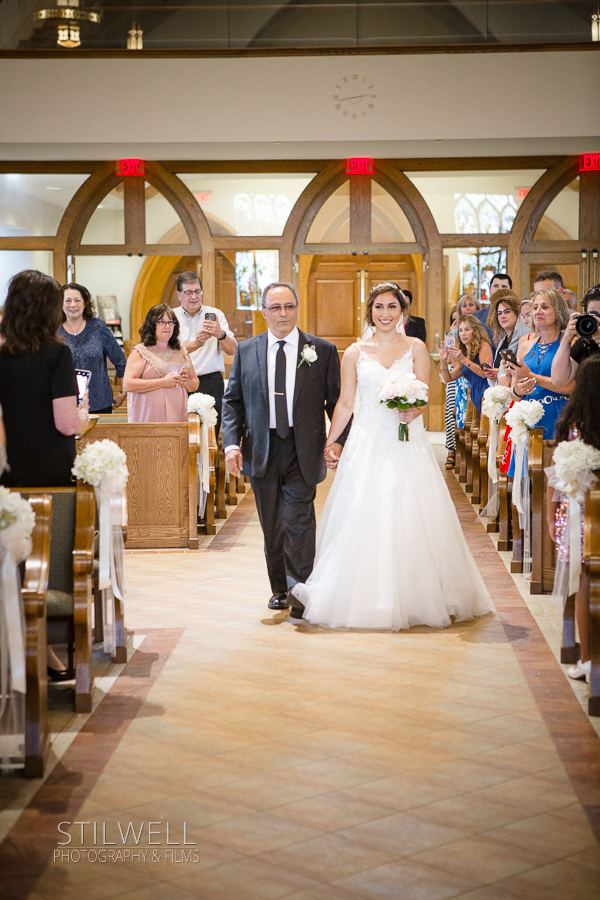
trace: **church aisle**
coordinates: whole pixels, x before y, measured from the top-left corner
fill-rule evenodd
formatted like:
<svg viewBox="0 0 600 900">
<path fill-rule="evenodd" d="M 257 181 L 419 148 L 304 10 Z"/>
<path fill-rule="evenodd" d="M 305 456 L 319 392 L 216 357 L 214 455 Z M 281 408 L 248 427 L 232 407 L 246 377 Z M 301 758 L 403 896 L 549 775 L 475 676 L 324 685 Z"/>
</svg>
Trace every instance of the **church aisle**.
<svg viewBox="0 0 600 900">
<path fill-rule="evenodd" d="M 452 474 L 447 480 L 471 548 L 499 612 L 439 632 L 425 627 L 398 634 L 332 631 L 310 626 L 295 628 L 265 607 L 269 593 L 259 525 L 248 494 L 211 544 L 196 552 L 134 552 L 127 555 L 128 585 L 127 627 L 135 632 L 135 653 L 0 847 L 5 897 L 39 900 L 279 900 L 379 900 L 384 897 L 411 900 L 592 900 L 600 895 L 600 852 L 582 802 L 600 830 L 600 743 L 541 632 Z M 130 822 L 143 830 L 138 847 L 130 837 L 127 847 L 148 856 L 103 862 L 75 861 L 73 850 L 93 846 L 92 827 L 97 824 L 97 849 L 103 843 L 102 824 L 110 841 L 118 841 Z M 59 822 L 90 822 L 89 826 L 61 826 L 73 841 L 56 857 Z M 154 846 L 148 841 L 148 823 L 154 823 Z M 321 506 L 328 488 L 318 491 Z"/>
</svg>

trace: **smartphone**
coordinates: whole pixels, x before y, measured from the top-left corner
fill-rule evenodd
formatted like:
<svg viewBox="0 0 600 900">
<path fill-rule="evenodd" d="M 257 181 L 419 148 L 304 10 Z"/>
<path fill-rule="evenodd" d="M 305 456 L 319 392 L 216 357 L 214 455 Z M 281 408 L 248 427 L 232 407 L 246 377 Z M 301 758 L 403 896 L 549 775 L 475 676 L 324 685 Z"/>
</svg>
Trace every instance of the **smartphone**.
<svg viewBox="0 0 600 900">
<path fill-rule="evenodd" d="M 78 404 L 82 400 L 85 393 L 88 388 L 92 375 L 91 371 L 83 369 L 76 369 L 75 372 L 78 389 Z"/>
<path fill-rule="evenodd" d="M 207 312 L 205 315 L 205 320 L 216 321 L 216 314 L 211 312 Z"/>
<path fill-rule="evenodd" d="M 446 332 L 444 335 L 444 345 L 446 349 L 452 349 L 456 347 L 456 335 L 452 332 Z"/>
<path fill-rule="evenodd" d="M 500 353 L 501 358 L 505 361 L 516 367 L 520 367 L 521 363 L 518 362 L 516 354 L 512 350 L 508 349 L 506 350 L 501 350 Z"/>
</svg>

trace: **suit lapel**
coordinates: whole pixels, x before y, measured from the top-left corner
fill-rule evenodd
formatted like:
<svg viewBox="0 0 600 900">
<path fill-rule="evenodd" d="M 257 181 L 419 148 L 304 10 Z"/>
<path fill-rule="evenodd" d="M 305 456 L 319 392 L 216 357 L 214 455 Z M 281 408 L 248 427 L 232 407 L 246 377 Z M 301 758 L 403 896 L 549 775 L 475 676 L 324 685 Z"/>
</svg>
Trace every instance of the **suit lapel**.
<svg viewBox="0 0 600 900">
<path fill-rule="evenodd" d="M 268 391 L 267 361 L 268 343 L 268 336 L 266 331 L 258 337 L 256 344 L 257 364 L 260 376 L 260 382 L 264 400 L 268 410 L 269 406 Z"/>
<path fill-rule="evenodd" d="M 306 336 L 298 329 L 299 335 L 298 351 L 297 360 L 293 407 L 295 407 L 301 389 L 303 384 L 308 366 L 306 362 L 300 365 L 302 358 L 302 351 L 304 347 L 308 342 Z"/>
</svg>

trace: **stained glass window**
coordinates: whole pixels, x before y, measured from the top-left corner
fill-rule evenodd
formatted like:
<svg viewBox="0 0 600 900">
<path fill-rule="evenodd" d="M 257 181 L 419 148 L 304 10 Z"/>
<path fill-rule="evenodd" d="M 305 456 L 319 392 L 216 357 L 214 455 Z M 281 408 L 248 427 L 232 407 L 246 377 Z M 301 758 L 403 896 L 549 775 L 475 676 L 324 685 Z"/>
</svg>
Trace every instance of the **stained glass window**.
<svg viewBox="0 0 600 900">
<path fill-rule="evenodd" d="M 236 304 L 238 309 L 245 309 L 258 310 L 261 306 L 261 294 L 265 287 L 279 279 L 279 253 L 275 250 L 263 250 L 261 251 L 241 251 L 235 253 Z"/>
</svg>

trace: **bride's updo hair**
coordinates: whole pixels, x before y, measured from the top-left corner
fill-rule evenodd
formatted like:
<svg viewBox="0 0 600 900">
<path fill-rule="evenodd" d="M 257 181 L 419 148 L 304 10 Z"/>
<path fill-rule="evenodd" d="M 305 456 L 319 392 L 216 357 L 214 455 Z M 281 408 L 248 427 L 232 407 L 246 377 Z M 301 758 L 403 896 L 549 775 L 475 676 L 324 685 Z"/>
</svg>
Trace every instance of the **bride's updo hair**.
<svg viewBox="0 0 600 900">
<path fill-rule="evenodd" d="M 403 292 L 396 283 L 388 282 L 384 282 L 375 286 L 370 292 L 366 303 L 365 320 L 368 325 L 374 327 L 374 323 L 372 315 L 372 310 L 374 302 L 381 294 L 392 293 L 398 301 L 403 315 L 406 316 L 409 309 L 410 305 Z"/>
</svg>

